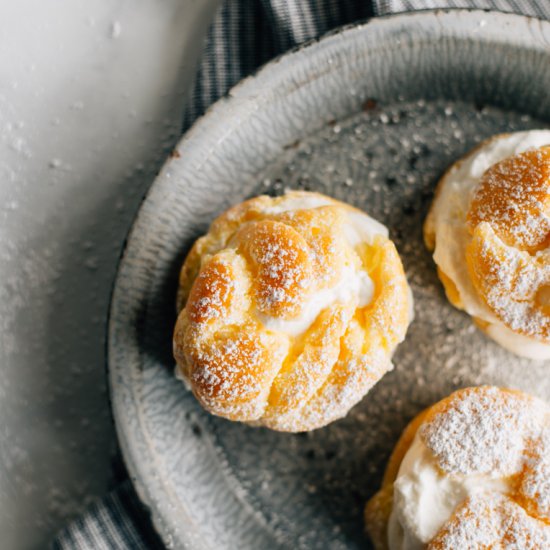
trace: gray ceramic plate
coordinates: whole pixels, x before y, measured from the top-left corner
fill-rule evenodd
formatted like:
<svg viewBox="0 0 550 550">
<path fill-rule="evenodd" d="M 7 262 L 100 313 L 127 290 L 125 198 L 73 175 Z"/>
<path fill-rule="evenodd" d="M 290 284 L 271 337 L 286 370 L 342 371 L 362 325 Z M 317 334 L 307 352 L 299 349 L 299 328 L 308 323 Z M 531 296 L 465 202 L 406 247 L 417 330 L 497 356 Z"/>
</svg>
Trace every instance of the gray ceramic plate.
<svg viewBox="0 0 550 550">
<path fill-rule="evenodd" d="M 421 226 L 436 182 L 445 167 L 482 139 L 498 132 L 546 126 L 550 116 L 550 24 L 523 17 L 477 11 L 462 12 L 429 12 L 380 19 L 335 33 L 273 62 L 234 89 L 199 121 L 178 146 L 179 155 L 166 164 L 144 203 L 130 235 L 114 291 L 109 330 L 109 363 L 113 408 L 124 457 L 141 496 L 150 507 L 159 530 L 170 546 L 197 548 L 358 548 L 367 546 L 361 515 L 364 502 L 377 488 L 385 461 L 403 426 L 420 409 L 461 386 L 488 383 L 520 387 L 550 400 L 550 378 L 545 364 L 516 359 L 484 338 L 464 315 L 447 304 L 421 239 Z M 388 225 L 402 256 L 416 299 L 416 319 L 395 357 L 395 367 L 345 419 L 310 434 L 283 434 L 236 424 L 206 415 L 174 375 L 171 346 L 177 271 L 190 244 L 224 208 L 254 194 L 282 192 L 285 187 L 317 190 L 358 206 Z"/>
</svg>

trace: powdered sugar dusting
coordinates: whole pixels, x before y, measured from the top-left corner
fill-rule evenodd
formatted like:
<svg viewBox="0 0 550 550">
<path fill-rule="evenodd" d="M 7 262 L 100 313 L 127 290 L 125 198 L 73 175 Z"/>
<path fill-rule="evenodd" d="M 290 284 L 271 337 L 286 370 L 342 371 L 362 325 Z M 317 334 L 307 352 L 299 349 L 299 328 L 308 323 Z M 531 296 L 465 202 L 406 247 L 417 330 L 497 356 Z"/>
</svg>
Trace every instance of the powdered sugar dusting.
<svg viewBox="0 0 550 550">
<path fill-rule="evenodd" d="M 498 495 L 493 494 L 473 497 L 466 502 L 456 513 L 452 520 L 428 545 L 428 550 L 453 550 L 471 548 L 495 548 L 523 550 L 541 550 L 550 547 L 550 526 L 529 516 L 520 506 L 506 498 Z"/>
<path fill-rule="evenodd" d="M 482 177 L 479 185 L 474 194 L 468 220 L 473 226 L 485 221 L 491 223 L 499 235 L 507 237 L 513 245 L 521 249 L 536 247 L 545 241 L 550 230 L 549 204 L 550 198 L 550 146 L 530 150 L 503 160 L 490 167 Z"/>
<path fill-rule="evenodd" d="M 326 382 L 303 409 L 301 415 L 289 415 L 282 423 L 286 422 L 296 431 L 301 431 L 305 424 L 318 425 L 333 421 L 345 416 L 350 407 L 356 404 L 378 381 L 382 375 L 392 369 L 392 363 L 382 349 L 373 354 L 362 357 L 342 360 L 336 364 Z"/>
<path fill-rule="evenodd" d="M 488 304 L 501 320 L 512 330 L 532 337 L 544 342 L 550 342 L 550 317 L 546 313 L 546 304 L 537 304 L 537 294 L 550 283 L 550 254 L 548 250 L 539 251 L 533 254 L 505 245 L 496 235 L 487 222 L 482 222 L 474 235 L 472 251 L 477 257 L 470 260 L 474 270 L 476 286 L 480 291 Z"/>
<path fill-rule="evenodd" d="M 284 291 L 297 286 L 305 288 L 310 280 L 305 269 L 298 259 L 299 255 L 295 250 L 286 248 L 280 244 L 268 244 L 261 252 L 261 256 L 258 260 L 259 263 L 266 266 L 265 272 L 267 280 L 279 282 L 277 286 L 268 283 L 262 286 L 262 290 L 259 296 L 260 300 L 259 307 L 261 311 L 269 311 L 278 306 L 285 303 L 288 300 L 291 304 L 300 303 L 299 293 L 293 295 Z M 284 311 L 290 309 L 287 305 Z"/>
<path fill-rule="evenodd" d="M 526 438 L 540 430 L 544 409 L 537 401 L 532 402 L 514 393 L 503 393 L 498 388 L 487 387 L 477 390 L 466 390 L 453 399 L 448 409 L 438 414 L 421 428 L 421 437 L 436 457 L 441 468 L 448 473 L 471 474 L 491 474 L 497 477 L 509 475 L 519 470 L 519 465 L 522 461 Z"/>
<path fill-rule="evenodd" d="M 546 426 L 539 437 L 535 437 L 529 450 L 528 453 L 520 487 L 520 493 L 533 504 L 531 506 L 534 513 L 539 516 L 550 522 L 550 418 Z"/>
</svg>

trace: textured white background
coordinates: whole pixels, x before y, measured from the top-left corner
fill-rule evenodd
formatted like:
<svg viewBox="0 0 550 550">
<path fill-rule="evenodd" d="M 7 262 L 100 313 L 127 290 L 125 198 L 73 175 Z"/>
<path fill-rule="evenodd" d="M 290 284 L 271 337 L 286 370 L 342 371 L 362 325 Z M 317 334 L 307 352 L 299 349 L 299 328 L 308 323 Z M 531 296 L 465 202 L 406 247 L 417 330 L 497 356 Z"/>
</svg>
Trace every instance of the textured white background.
<svg viewBox="0 0 550 550">
<path fill-rule="evenodd" d="M 110 462 L 115 445 L 106 392 L 104 360 L 105 323 L 109 294 L 121 245 L 141 198 L 179 133 L 184 91 L 188 88 L 205 29 L 217 0 L 55 0 L 0 1 L 0 528 L 2 549 L 43 547 L 58 527 L 91 497 L 104 493 L 110 476 Z"/>
</svg>

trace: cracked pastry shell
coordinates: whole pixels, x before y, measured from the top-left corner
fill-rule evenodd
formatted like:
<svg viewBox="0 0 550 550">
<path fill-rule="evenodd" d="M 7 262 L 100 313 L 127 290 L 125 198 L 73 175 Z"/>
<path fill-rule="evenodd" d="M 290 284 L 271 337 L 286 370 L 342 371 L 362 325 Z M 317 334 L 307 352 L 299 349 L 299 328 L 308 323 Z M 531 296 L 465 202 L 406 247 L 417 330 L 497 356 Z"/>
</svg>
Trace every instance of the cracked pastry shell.
<svg viewBox="0 0 550 550">
<path fill-rule="evenodd" d="M 537 550 L 550 547 L 550 407 L 542 401 L 520 391 L 487 386 L 459 390 L 419 414 L 404 431 L 389 460 L 381 488 L 367 504 L 365 511 L 366 526 L 376 550 L 410 550 L 424 548 L 431 550 L 451 550 L 466 548 L 517 548 Z"/>
<path fill-rule="evenodd" d="M 279 198 L 260 196 L 234 206 L 215 220 L 206 234 L 195 242 L 181 269 L 178 297 L 178 317 L 173 338 L 173 348 L 178 370 L 204 408 L 213 414 L 232 420 L 289 432 L 313 430 L 344 416 L 392 366 L 391 358 L 396 347 L 404 338 L 412 316 L 412 298 L 398 253 L 388 236 L 386 228 L 359 210 L 323 195 L 306 192 L 288 192 Z"/>
<path fill-rule="evenodd" d="M 454 306 L 467 312 L 484 332 L 502 346 L 515 354 L 533 359 L 550 360 L 550 130 L 532 130 L 510 134 L 498 135 L 484 142 L 450 167 L 439 182 L 434 200 L 424 226 L 425 243 L 432 252 L 439 276 L 449 300 Z"/>
</svg>

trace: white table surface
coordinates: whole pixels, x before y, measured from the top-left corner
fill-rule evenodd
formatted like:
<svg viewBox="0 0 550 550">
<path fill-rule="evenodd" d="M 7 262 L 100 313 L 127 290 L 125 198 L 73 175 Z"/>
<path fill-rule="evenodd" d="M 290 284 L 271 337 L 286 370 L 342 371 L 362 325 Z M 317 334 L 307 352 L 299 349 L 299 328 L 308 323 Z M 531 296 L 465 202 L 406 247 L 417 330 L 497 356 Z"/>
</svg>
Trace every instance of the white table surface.
<svg viewBox="0 0 550 550">
<path fill-rule="evenodd" d="M 92 497 L 105 493 L 116 443 L 107 398 L 104 361 L 105 323 L 110 291 L 121 246 L 142 197 L 167 153 L 179 138 L 184 91 L 188 88 L 203 36 L 217 0 L 22 0 L 0 3 L 0 527 L 2 549 L 43 548 L 57 529 Z"/>
</svg>

